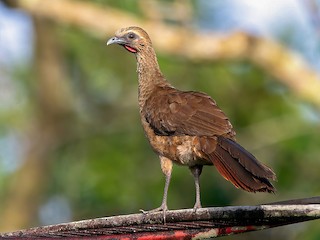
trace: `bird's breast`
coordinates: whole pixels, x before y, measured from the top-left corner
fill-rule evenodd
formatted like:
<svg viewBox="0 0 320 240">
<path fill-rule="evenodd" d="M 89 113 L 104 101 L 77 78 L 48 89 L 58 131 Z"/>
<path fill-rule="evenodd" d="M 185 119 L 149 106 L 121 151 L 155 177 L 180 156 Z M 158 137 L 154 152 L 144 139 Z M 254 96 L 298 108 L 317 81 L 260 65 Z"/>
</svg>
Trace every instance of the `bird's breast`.
<svg viewBox="0 0 320 240">
<path fill-rule="evenodd" d="M 146 135 L 154 151 L 158 154 L 166 157 L 178 164 L 190 166 L 199 165 L 204 165 L 211 164 L 211 162 L 207 160 L 205 156 L 203 156 L 200 149 L 199 140 L 198 136 L 179 135 L 175 136 L 167 136 L 157 135 L 154 131 L 149 125 L 149 123 L 142 119 L 142 124 Z"/>
</svg>

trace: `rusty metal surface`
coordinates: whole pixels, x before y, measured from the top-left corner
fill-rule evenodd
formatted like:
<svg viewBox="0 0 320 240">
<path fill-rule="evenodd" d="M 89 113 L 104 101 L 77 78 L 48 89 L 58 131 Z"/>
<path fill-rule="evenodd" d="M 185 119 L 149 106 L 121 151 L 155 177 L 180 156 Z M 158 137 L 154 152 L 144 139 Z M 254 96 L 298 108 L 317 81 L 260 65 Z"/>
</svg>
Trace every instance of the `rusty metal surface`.
<svg viewBox="0 0 320 240">
<path fill-rule="evenodd" d="M 93 219 L 54 225 L 39 227 L 8 233 L 0 234 L 1 239 L 15 239 L 19 237 L 26 239 L 57 238 L 80 239 L 142 239 L 203 239 L 258 230 L 311 220 L 320 219 L 320 204 L 278 205 L 271 205 L 251 206 L 238 206 L 207 208 L 203 208 L 194 213 L 192 209 L 188 209 L 168 211 L 165 224 L 163 221 L 163 217 L 162 213 L 143 214 L 134 214 Z"/>
</svg>

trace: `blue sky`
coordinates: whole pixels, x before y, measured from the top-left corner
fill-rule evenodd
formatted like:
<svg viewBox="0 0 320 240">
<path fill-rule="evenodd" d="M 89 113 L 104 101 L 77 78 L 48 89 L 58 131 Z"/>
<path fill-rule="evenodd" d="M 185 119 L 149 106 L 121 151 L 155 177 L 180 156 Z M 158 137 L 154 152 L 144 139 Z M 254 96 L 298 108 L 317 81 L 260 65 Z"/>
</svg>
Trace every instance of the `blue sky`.
<svg viewBox="0 0 320 240">
<path fill-rule="evenodd" d="M 0 65 L 6 65 L 8 68 L 10 64 L 15 63 L 21 63 L 30 59 L 33 49 L 32 42 L 33 42 L 32 35 L 32 24 L 30 18 L 25 14 L 21 11 L 16 10 L 12 10 L 4 7 L 2 3 L 0 2 L 0 52 Z"/>
</svg>

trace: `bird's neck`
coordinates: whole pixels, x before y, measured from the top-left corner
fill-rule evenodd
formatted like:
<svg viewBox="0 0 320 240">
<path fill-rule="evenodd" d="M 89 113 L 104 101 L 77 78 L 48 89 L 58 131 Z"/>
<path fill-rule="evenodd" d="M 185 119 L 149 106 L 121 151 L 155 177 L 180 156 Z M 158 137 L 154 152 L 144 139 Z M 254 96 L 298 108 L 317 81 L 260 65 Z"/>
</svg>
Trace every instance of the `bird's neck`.
<svg viewBox="0 0 320 240">
<path fill-rule="evenodd" d="M 160 86 L 171 86 L 166 80 L 161 72 L 156 56 L 154 49 L 152 47 L 148 47 L 136 55 L 137 63 L 137 69 L 139 81 L 139 92 L 138 94 L 140 111 L 141 111 L 146 101 L 151 95 L 156 88 Z"/>
</svg>

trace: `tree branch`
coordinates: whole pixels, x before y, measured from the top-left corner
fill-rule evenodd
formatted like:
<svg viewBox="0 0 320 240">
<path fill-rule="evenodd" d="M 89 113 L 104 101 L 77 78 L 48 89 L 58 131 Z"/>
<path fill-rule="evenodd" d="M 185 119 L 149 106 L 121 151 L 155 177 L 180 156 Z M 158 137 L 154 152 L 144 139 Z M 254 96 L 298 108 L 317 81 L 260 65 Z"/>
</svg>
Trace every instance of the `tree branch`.
<svg viewBox="0 0 320 240">
<path fill-rule="evenodd" d="M 19 237 L 34 238 L 41 237 L 45 238 L 54 237 L 70 237 L 74 238 L 81 237 L 111 239 L 137 238 L 141 237 L 147 239 L 205 239 L 227 235 L 260 230 L 300 222 L 318 219 L 320 218 L 320 210 L 319 197 L 315 197 L 308 199 L 291 200 L 288 202 L 280 202 L 275 205 L 242 206 L 204 208 L 200 209 L 195 213 L 193 209 L 176 210 L 167 212 L 166 223 L 163 223 L 163 216 L 162 212 L 146 214 L 134 214 L 93 219 L 48 226 L 19 231 L 0 235 L 0 237 Z"/>
<path fill-rule="evenodd" d="M 144 21 L 129 13 L 109 7 L 105 8 L 100 7 L 88 2 L 84 2 L 68 0 L 18 0 L 17 5 L 29 13 L 51 19 L 58 22 L 66 24 L 71 24 L 79 27 L 93 35 L 100 38 L 106 38 L 114 33 L 118 28 L 133 25 L 141 26 L 149 32 L 154 42 L 155 47 L 160 51 L 166 54 L 178 55 L 194 61 L 204 61 L 218 59 L 248 59 L 259 66 L 272 75 L 296 94 L 300 97 L 320 107 L 320 79 L 318 73 L 311 69 L 305 61 L 296 54 L 275 42 L 271 40 L 265 39 L 247 34 L 243 32 L 237 32 L 226 35 L 219 35 L 212 33 L 205 33 L 194 32 L 190 35 L 190 29 L 166 25 L 158 21 Z"/>
</svg>

